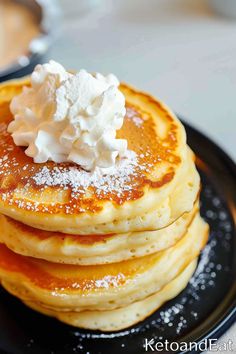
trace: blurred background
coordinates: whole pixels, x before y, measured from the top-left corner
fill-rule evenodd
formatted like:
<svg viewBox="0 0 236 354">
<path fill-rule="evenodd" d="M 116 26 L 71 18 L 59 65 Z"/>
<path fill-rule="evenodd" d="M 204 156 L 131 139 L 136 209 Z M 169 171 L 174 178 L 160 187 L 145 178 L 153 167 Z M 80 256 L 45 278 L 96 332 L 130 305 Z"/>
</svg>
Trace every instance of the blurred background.
<svg viewBox="0 0 236 354">
<path fill-rule="evenodd" d="M 215 140 L 236 160 L 236 0 L 57 0 L 22 1 L 0 0 L 0 72 L 1 80 L 23 75 L 31 70 L 35 63 L 53 58 L 68 68 L 76 70 L 82 68 L 92 71 L 97 71 L 105 74 L 111 72 L 118 76 L 121 81 L 125 81 L 164 100 L 173 110 L 182 116 L 190 123 Z"/>
</svg>

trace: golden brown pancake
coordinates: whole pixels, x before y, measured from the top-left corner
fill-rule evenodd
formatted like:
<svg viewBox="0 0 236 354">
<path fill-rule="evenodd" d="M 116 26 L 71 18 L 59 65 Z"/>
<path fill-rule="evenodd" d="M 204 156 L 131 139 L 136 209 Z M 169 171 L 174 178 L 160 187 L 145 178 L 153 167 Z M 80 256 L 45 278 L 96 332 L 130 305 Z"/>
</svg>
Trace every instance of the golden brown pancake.
<svg viewBox="0 0 236 354">
<path fill-rule="evenodd" d="M 135 161 L 126 159 L 126 166 L 117 167 L 112 173 L 97 177 L 93 177 L 76 165 L 67 163 L 59 164 L 48 162 L 44 164 L 37 164 L 29 157 L 25 155 L 24 148 L 15 145 L 10 135 L 7 131 L 7 126 L 12 119 L 9 109 L 10 98 L 20 91 L 20 81 L 0 85 L 0 119 L 0 212 L 36 228 L 41 228 L 53 231 L 66 232 L 65 228 L 76 234 L 81 233 L 79 228 L 91 225 L 100 225 L 121 220 L 128 220 L 143 214 L 155 208 L 157 202 L 161 203 L 167 198 L 181 179 L 187 156 L 185 132 L 183 126 L 169 109 L 159 101 L 146 94 L 137 91 L 125 85 L 120 87 L 125 96 L 127 113 L 122 128 L 117 134 L 118 138 L 125 138 L 128 142 L 128 148 L 136 153 Z M 84 181 L 90 181 L 88 186 Z"/>
<path fill-rule="evenodd" d="M 194 220 L 185 236 L 176 244 L 168 249 L 154 254 L 113 264 L 84 266 L 58 264 L 19 255 L 12 252 L 5 245 L 0 245 L 0 278 L 4 287 L 11 283 L 12 289 L 17 288 L 16 295 L 21 291 L 20 298 L 25 301 L 34 301 L 43 303 L 44 306 L 56 308 L 66 311 L 79 311 L 87 309 L 94 309 L 105 310 L 127 305 L 131 303 L 142 299 L 158 291 L 178 275 L 192 260 L 196 258 L 208 239 L 208 226 L 198 215 Z"/>
<path fill-rule="evenodd" d="M 73 326 L 87 329 L 107 331 L 115 331 L 123 329 L 133 325 L 143 320 L 150 315 L 162 305 L 162 304 L 178 295 L 186 286 L 196 268 L 197 260 L 194 261 L 188 265 L 184 271 L 162 289 L 156 293 L 144 299 L 127 306 L 118 309 L 105 311 L 93 311 L 71 312 L 63 312 L 46 308 L 40 303 L 25 301 L 26 305 L 37 311 L 50 316 L 55 317 L 61 321 Z"/>
<path fill-rule="evenodd" d="M 2 225 L 2 232 L 0 236 L 0 241 L 13 251 L 19 254 L 58 263 L 87 265 L 111 263 L 123 261 L 132 258 L 140 257 L 166 249 L 172 246 L 184 236 L 193 219 L 198 211 L 198 203 L 196 202 L 192 212 L 186 213 L 168 227 L 154 231 L 132 232 L 123 234 L 91 235 L 72 235 L 55 232 L 51 232 L 33 228 L 8 217 L 2 216 L 0 218 Z"/>
</svg>

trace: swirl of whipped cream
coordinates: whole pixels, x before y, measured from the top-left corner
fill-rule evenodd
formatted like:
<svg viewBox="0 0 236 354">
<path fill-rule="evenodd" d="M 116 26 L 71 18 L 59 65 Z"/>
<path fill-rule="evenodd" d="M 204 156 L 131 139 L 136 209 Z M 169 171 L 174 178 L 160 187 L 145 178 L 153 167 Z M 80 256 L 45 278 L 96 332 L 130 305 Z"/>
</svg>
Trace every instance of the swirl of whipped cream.
<svg viewBox="0 0 236 354">
<path fill-rule="evenodd" d="M 22 93 L 12 99 L 10 106 L 14 119 L 8 126 L 8 130 L 12 135 L 15 144 L 19 146 L 26 146 L 25 154 L 34 159 L 35 163 L 43 163 L 49 160 L 56 162 L 73 162 L 80 165 L 86 170 L 92 170 L 97 167 L 105 168 L 115 166 L 116 158 L 124 156 L 127 149 L 127 141 L 123 139 L 116 139 L 116 131 L 122 127 L 125 114 L 125 97 L 118 88 L 119 82 L 117 78 L 111 74 L 106 77 L 100 74 L 92 75 L 83 69 L 75 74 L 68 73 L 59 63 L 52 61 L 46 64 L 36 66 L 31 76 L 31 87 L 24 87 Z"/>
</svg>

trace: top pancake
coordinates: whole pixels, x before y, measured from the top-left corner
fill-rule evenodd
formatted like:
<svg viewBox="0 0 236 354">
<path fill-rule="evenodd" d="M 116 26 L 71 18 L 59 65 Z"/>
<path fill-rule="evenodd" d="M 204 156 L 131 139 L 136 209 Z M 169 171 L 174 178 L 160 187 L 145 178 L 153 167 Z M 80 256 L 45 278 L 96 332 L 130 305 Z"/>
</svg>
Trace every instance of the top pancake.
<svg viewBox="0 0 236 354">
<path fill-rule="evenodd" d="M 127 112 L 121 130 L 117 132 L 117 137 L 127 139 L 130 152 L 128 158 L 119 162 L 117 166 L 107 174 L 94 174 L 86 172 L 77 165 L 68 163 L 60 163 L 49 162 L 42 164 L 35 164 L 32 158 L 25 155 L 24 148 L 15 145 L 11 136 L 7 131 L 7 126 L 13 118 L 9 110 L 9 101 L 17 94 L 21 92 L 23 85 L 29 85 L 28 79 L 8 82 L 0 86 L 0 212 L 31 226 L 50 230 L 63 232 L 66 222 L 67 228 L 73 228 L 74 232 L 80 233 L 79 226 L 94 225 L 132 218 L 154 209 L 156 204 L 159 204 L 167 198 L 174 189 L 181 176 L 186 157 L 186 140 L 184 128 L 174 115 L 165 105 L 148 95 L 122 84 L 120 88 L 125 96 Z"/>
</svg>

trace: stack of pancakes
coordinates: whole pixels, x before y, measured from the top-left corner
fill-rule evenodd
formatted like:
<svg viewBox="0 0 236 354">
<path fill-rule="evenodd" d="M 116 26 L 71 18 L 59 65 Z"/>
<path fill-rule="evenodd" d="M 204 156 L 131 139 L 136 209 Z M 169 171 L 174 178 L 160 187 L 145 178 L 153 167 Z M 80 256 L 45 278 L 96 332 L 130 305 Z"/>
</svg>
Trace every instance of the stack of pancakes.
<svg viewBox="0 0 236 354">
<path fill-rule="evenodd" d="M 123 125 L 117 136 L 128 140 L 128 154 L 113 169 L 91 172 L 83 171 L 78 165 L 52 162 L 37 164 L 24 154 L 24 149 L 15 145 L 6 127 L 13 118 L 9 110 L 9 103 L 13 96 L 21 92 L 23 85 L 31 85 L 27 79 L 0 85 L 0 210 L 1 214 L 0 255 L 0 277 L 2 286 L 32 308 L 74 326 L 109 331 L 125 328 L 142 320 L 185 288 L 195 269 L 198 257 L 207 240 L 209 227 L 201 218 L 199 212 L 199 201 L 200 179 L 194 163 L 194 155 L 187 145 L 184 127 L 167 107 L 152 97 L 124 85 L 119 86 L 126 98 L 126 114 Z"/>
</svg>

